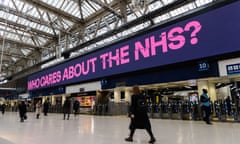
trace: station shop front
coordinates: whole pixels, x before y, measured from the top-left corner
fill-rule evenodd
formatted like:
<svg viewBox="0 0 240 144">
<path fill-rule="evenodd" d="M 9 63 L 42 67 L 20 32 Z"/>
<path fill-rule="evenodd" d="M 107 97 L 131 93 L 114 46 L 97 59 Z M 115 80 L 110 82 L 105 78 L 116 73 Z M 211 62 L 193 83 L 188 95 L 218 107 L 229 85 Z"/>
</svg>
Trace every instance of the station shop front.
<svg viewBox="0 0 240 144">
<path fill-rule="evenodd" d="M 181 19 L 171 21 L 158 26 L 155 26 L 135 35 L 135 36 L 121 40 L 116 43 L 98 48 L 98 50 L 77 58 L 67 60 L 55 66 L 53 66 L 29 76 L 28 81 L 28 91 L 34 91 L 51 87 L 66 86 L 78 83 L 85 83 L 93 81 L 101 81 L 101 91 L 108 91 L 110 105 L 126 102 L 126 107 L 129 102 L 131 93 L 131 87 L 138 84 L 147 94 L 150 90 L 146 89 L 159 89 L 161 95 L 165 95 L 162 91 L 171 94 L 171 92 L 165 89 L 177 89 L 180 87 L 185 87 L 184 91 L 190 90 L 187 96 L 189 100 L 190 95 L 200 95 L 202 88 L 208 89 L 211 98 L 213 102 L 218 100 L 218 92 L 220 88 L 216 86 L 219 83 L 224 83 L 225 87 L 229 83 L 234 83 L 235 88 L 238 84 L 239 78 L 236 68 L 240 66 L 238 60 L 222 68 L 233 72 L 226 76 L 220 74 L 221 69 L 219 65 L 220 61 L 237 58 L 240 52 L 239 45 L 239 41 L 237 36 L 240 32 L 239 22 L 240 14 L 235 12 L 240 8 L 240 2 L 234 2 L 224 6 L 218 7 L 214 7 L 214 9 L 187 16 Z M 169 99 L 169 97 L 163 98 L 159 96 L 148 101 L 159 102 L 163 99 Z M 231 94 L 228 90 L 224 90 L 224 95 Z M 177 83 L 177 87 L 171 86 Z M 116 112 L 112 111 L 113 115 Z M 190 87 L 190 89 L 185 88 Z"/>
</svg>

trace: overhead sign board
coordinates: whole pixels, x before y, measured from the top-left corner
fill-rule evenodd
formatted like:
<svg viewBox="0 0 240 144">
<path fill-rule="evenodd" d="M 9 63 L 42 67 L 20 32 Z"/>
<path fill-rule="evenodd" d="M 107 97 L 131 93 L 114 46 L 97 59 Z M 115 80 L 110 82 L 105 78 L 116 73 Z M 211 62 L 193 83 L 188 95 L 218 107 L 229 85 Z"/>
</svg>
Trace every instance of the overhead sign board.
<svg viewBox="0 0 240 144">
<path fill-rule="evenodd" d="M 212 56 L 240 51 L 239 35 L 240 33 L 240 1 L 228 5 L 208 12 L 171 25 L 166 27 L 151 31 L 116 44 L 87 55 L 47 69 L 29 76 L 28 81 L 28 90 L 33 90 L 53 86 L 62 85 L 84 81 L 122 73 L 145 69 L 181 62 Z"/>
<path fill-rule="evenodd" d="M 231 64 L 226 66 L 227 74 L 229 75 L 236 74 L 240 74 L 240 63 L 235 63 L 237 64 Z"/>
</svg>

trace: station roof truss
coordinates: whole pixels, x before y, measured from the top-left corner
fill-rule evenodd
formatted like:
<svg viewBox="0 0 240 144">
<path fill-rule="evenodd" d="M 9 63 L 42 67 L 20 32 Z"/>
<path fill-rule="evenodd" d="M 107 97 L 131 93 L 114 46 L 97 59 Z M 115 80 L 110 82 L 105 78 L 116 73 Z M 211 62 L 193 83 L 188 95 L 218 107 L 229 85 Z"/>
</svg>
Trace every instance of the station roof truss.
<svg viewBox="0 0 240 144">
<path fill-rule="evenodd" d="M 0 81 L 13 76 L 18 77 L 29 74 L 53 64 L 64 60 L 63 55 L 68 53 L 70 57 L 76 57 L 90 52 L 98 48 L 102 45 L 106 45 L 144 29 L 153 25 L 163 23 L 172 18 L 179 17 L 185 14 L 196 11 L 198 9 L 204 8 L 217 2 L 214 0 L 0 0 Z"/>
</svg>

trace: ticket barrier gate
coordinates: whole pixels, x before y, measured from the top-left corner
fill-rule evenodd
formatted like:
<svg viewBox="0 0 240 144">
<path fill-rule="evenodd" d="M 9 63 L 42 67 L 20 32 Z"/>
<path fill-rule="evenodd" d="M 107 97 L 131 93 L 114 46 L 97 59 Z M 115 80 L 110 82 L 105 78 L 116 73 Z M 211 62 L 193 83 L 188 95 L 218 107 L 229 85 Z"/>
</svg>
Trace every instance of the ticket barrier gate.
<svg viewBox="0 0 240 144">
<path fill-rule="evenodd" d="M 160 104 L 160 118 L 163 119 L 168 119 L 169 117 L 169 112 L 168 114 L 169 110 L 169 104 L 166 102 L 164 102 Z"/>
<path fill-rule="evenodd" d="M 149 103 L 147 106 L 147 113 L 149 118 L 153 118 L 153 109 L 151 104 Z"/>
<path fill-rule="evenodd" d="M 160 113 L 160 105 L 158 104 L 154 104 L 152 105 L 148 105 L 147 109 L 147 113 L 149 118 L 161 118 Z"/>
<path fill-rule="evenodd" d="M 184 120 L 190 120 L 190 102 L 186 101 L 184 102 L 183 102 L 181 110 L 182 114 L 181 118 Z"/>
<path fill-rule="evenodd" d="M 191 103 L 190 113 L 191 115 L 191 120 L 199 120 L 200 119 L 199 106 L 198 104 Z"/>
<path fill-rule="evenodd" d="M 180 104 L 176 102 L 174 102 L 173 104 L 172 102 L 172 107 L 171 112 L 172 110 L 171 115 L 171 119 L 181 119 L 182 117 L 180 111 Z"/>
<path fill-rule="evenodd" d="M 222 102 L 223 101 L 215 101 L 214 104 L 215 109 L 215 113 L 218 119 L 218 121 L 226 121 L 227 119 L 227 113 L 226 108 Z"/>
<path fill-rule="evenodd" d="M 239 116 L 237 108 L 235 104 L 232 104 L 231 108 L 232 106 L 231 111 L 231 113 L 233 117 L 234 121 L 235 122 L 239 122 Z"/>
<path fill-rule="evenodd" d="M 152 118 L 160 118 L 160 105 L 158 104 L 154 104 L 152 107 Z"/>
</svg>

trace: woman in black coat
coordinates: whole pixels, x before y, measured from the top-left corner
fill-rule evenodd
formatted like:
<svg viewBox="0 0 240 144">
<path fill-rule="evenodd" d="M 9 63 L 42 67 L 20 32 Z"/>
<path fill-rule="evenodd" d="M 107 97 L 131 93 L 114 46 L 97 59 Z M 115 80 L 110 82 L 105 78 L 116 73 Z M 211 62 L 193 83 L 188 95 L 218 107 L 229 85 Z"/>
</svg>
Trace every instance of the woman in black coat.
<svg viewBox="0 0 240 144">
<path fill-rule="evenodd" d="M 129 137 L 124 140 L 131 142 L 133 141 L 133 136 L 136 129 L 146 129 L 148 133 L 149 134 L 151 139 L 150 139 L 149 143 L 153 143 L 156 141 L 154 137 L 152 132 L 151 127 L 150 121 L 147 114 L 147 108 L 145 98 L 144 96 L 140 94 L 140 92 L 139 87 L 135 86 L 133 88 L 133 94 L 131 98 L 130 113 L 131 122 L 129 127 L 130 131 L 130 133 Z"/>
<path fill-rule="evenodd" d="M 47 115 L 49 108 L 50 104 L 48 100 L 46 100 L 43 105 L 43 108 L 44 116 L 48 116 Z"/>
<path fill-rule="evenodd" d="M 19 111 L 20 119 L 21 122 L 24 122 L 24 118 L 25 120 L 27 118 L 26 114 L 27 110 L 27 107 L 24 101 L 21 101 L 21 102 L 18 107 L 19 107 Z"/>
<path fill-rule="evenodd" d="M 70 98 L 67 97 L 65 101 L 64 102 L 63 109 L 64 117 L 64 121 L 66 116 L 67 114 L 67 120 L 69 120 L 71 109 L 71 103 Z"/>
</svg>

